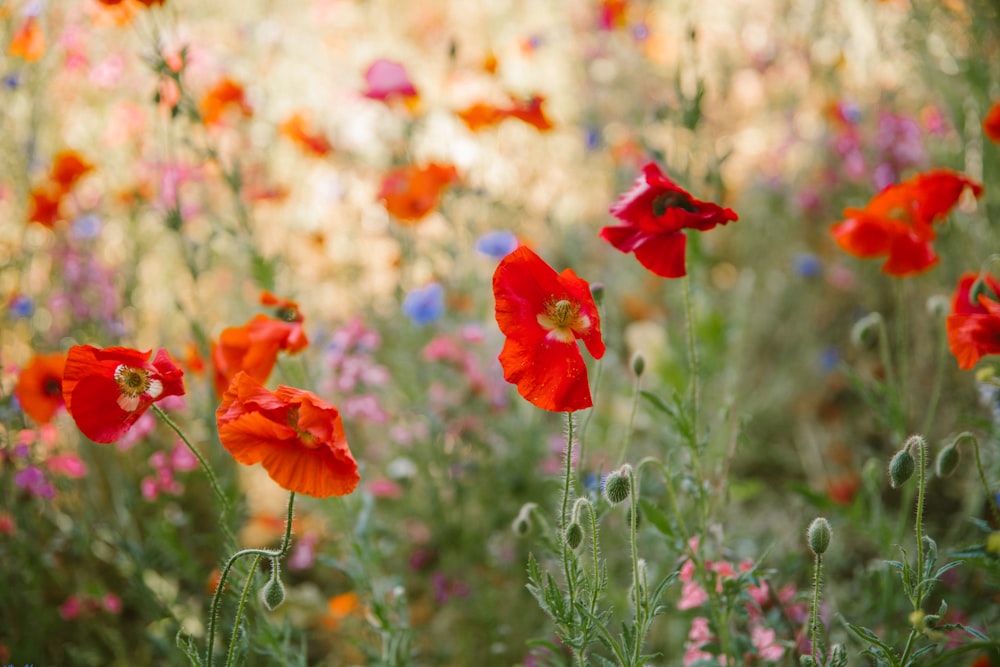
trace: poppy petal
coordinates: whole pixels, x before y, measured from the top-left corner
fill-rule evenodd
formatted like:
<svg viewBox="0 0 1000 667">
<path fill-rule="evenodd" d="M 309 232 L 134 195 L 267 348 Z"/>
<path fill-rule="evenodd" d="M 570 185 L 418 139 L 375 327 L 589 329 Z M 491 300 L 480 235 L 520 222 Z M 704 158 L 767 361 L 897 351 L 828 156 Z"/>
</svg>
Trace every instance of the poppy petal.
<svg viewBox="0 0 1000 667">
<path fill-rule="evenodd" d="M 635 255 L 640 264 L 658 276 L 669 278 L 677 278 L 686 275 L 685 253 L 686 247 L 686 234 L 679 232 L 656 236 L 649 238 L 635 249 Z"/>
</svg>

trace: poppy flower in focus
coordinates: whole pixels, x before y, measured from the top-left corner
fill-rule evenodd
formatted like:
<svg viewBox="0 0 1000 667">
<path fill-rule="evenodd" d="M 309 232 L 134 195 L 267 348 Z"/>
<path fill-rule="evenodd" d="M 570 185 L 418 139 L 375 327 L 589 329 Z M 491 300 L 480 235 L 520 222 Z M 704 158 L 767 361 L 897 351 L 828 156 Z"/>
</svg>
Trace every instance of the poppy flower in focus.
<svg viewBox="0 0 1000 667">
<path fill-rule="evenodd" d="M 983 131 L 990 140 L 995 143 L 1000 143 L 1000 101 L 994 103 L 987 113 L 982 122 Z"/>
<path fill-rule="evenodd" d="M 215 389 L 221 396 L 237 372 L 244 371 L 260 383 L 266 382 L 277 360 L 278 352 L 283 351 L 293 354 L 305 349 L 309 343 L 303 327 L 304 318 L 295 302 L 277 297 L 266 290 L 261 296 L 262 305 L 276 307 L 276 317 L 259 314 L 242 326 L 228 328 L 222 331 L 217 342 L 213 344 L 211 354 L 215 372 Z"/>
<path fill-rule="evenodd" d="M 409 223 L 414 223 L 422 219 L 437 206 L 441 195 L 445 188 L 458 180 L 458 173 L 453 165 L 432 163 L 425 166 L 409 165 L 393 170 L 383 177 L 378 197 L 384 204 L 389 213 L 401 221 Z"/>
<path fill-rule="evenodd" d="M 940 169 L 918 174 L 905 182 L 887 186 L 862 209 L 850 208 L 844 210 L 845 219 L 831 227 L 831 234 L 839 246 L 851 255 L 861 258 L 887 257 L 881 268 L 884 273 L 898 277 L 921 273 L 935 266 L 939 259 L 932 246 L 936 233 L 932 224 L 942 221 L 956 205 L 967 187 L 978 198 L 983 190 L 981 185 L 962 175 L 946 169 Z"/>
<path fill-rule="evenodd" d="M 174 363 L 166 351 L 161 348 L 150 362 L 150 353 L 122 347 L 98 348 L 88 345 L 76 345 L 68 351 L 62 382 L 63 396 L 66 408 L 83 434 L 95 442 L 110 443 L 122 437 L 153 403 L 169 396 L 180 396 L 184 394 L 183 373 Z"/>
<path fill-rule="evenodd" d="M 363 94 L 366 98 L 387 102 L 396 99 L 407 101 L 417 97 L 418 93 L 408 75 L 404 66 L 400 63 L 383 59 L 378 59 L 369 66 L 365 73 L 365 77 L 368 88 Z"/>
<path fill-rule="evenodd" d="M 660 277 L 675 278 L 686 275 L 686 229 L 705 231 L 738 219 L 737 214 L 730 209 L 696 199 L 664 175 L 656 163 L 648 162 L 642 168 L 642 173 L 628 192 L 624 193 L 610 209 L 610 213 L 624 223 L 600 229 L 600 236 L 620 251 L 635 254 L 637 260 L 647 269 Z"/>
<path fill-rule="evenodd" d="M 493 276 L 493 289 L 496 302 L 496 320 L 506 339 L 499 358 L 507 381 L 516 385 L 521 396 L 537 407 L 551 411 L 566 412 L 590 408 L 592 403 L 585 363 L 576 341 L 581 339 L 593 357 L 600 360 L 606 349 L 601 336 L 599 314 L 588 284 L 569 268 L 558 274 L 528 247 L 522 246 L 507 255 L 499 264 Z"/>
<path fill-rule="evenodd" d="M 62 386 L 63 371 L 66 361 L 66 353 L 59 352 L 54 354 L 36 355 L 22 369 L 13 392 L 24 412 L 38 424 L 48 424 L 59 408 L 64 405 Z"/>
<path fill-rule="evenodd" d="M 36 17 L 29 15 L 15 33 L 8 47 L 8 54 L 19 56 L 30 62 L 35 62 L 42 58 L 46 50 L 46 43 L 44 35 Z"/>
<path fill-rule="evenodd" d="M 200 115 L 204 124 L 210 126 L 220 124 L 228 110 L 234 110 L 245 117 L 251 116 L 253 111 L 246 99 L 243 86 L 237 82 L 227 77 L 223 77 L 202 99 L 199 106 Z"/>
<path fill-rule="evenodd" d="M 220 442 L 240 464 L 248 465 L 261 464 L 275 482 L 287 490 L 319 498 L 347 495 L 355 489 L 360 479 L 357 463 L 349 449 L 339 411 L 310 392 L 281 385 L 273 393 L 245 373 L 240 371 L 226 390 L 216 414 Z"/>
<path fill-rule="evenodd" d="M 323 157 L 330 153 L 332 149 L 331 143 L 324 135 L 311 130 L 304 115 L 300 113 L 295 113 L 282 123 L 279 129 L 282 134 L 290 139 L 308 154 L 318 157 Z"/>
<path fill-rule="evenodd" d="M 949 346 L 961 369 L 968 370 L 974 367 L 981 357 L 993 354 L 1000 354 L 1000 282 L 988 273 L 981 277 L 974 273 L 966 273 L 961 276 L 955 293 L 953 297 L 951 314 L 946 318 L 946 327 Z"/>
</svg>

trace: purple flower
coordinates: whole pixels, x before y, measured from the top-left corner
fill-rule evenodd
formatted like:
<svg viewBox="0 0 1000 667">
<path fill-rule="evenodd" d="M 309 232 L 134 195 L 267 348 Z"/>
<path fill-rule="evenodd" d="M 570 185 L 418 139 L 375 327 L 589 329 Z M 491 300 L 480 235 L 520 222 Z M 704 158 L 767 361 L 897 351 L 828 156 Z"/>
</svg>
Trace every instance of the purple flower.
<svg viewBox="0 0 1000 667">
<path fill-rule="evenodd" d="M 475 246 L 477 251 L 490 257 L 499 260 L 505 257 L 520 245 L 517 238 L 512 232 L 499 230 L 497 231 L 487 232 L 478 238 Z"/>
<path fill-rule="evenodd" d="M 413 290 L 405 297 L 402 306 L 403 311 L 415 325 L 422 326 L 431 323 L 440 318 L 444 311 L 444 295 L 443 288 L 438 282 L 432 282 L 424 287 Z"/>
<path fill-rule="evenodd" d="M 17 472 L 14 477 L 15 484 L 34 496 L 50 499 L 56 496 L 55 489 L 49 484 L 43 471 L 36 466 L 29 466 Z"/>
</svg>

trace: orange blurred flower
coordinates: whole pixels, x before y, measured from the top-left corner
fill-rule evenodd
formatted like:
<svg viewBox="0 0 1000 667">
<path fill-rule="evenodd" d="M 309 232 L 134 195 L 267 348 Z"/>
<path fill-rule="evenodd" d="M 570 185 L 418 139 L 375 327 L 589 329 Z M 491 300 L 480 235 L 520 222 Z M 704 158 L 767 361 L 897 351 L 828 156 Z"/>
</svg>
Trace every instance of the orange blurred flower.
<svg viewBox="0 0 1000 667">
<path fill-rule="evenodd" d="M 500 107 L 484 102 L 479 102 L 461 111 L 455 113 L 471 131 L 477 132 L 483 129 L 497 125 L 509 118 L 514 118 L 533 126 L 540 131 L 548 131 L 554 126 L 541 108 L 545 98 L 538 96 L 534 96 L 526 100 L 519 100 L 511 97 L 508 104 Z"/>
<path fill-rule="evenodd" d="M 985 116 L 982 123 L 983 130 L 986 136 L 994 143 L 1000 143 L 1000 100 L 991 107 Z"/>
<path fill-rule="evenodd" d="M 93 170 L 94 166 L 73 150 L 65 150 L 57 153 L 50 168 L 49 180 L 55 184 L 64 192 L 68 192 L 81 177 Z"/>
<path fill-rule="evenodd" d="M 36 355 L 22 369 L 13 392 L 21 405 L 23 411 L 38 424 L 49 423 L 59 408 L 63 406 L 62 380 L 66 359 L 66 353 L 58 352 L 53 354 Z"/>
<path fill-rule="evenodd" d="M 8 49 L 8 54 L 22 57 L 30 63 L 41 59 L 46 50 L 46 40 L 36 17 L 29 15 L 15 33 Z"/>
<path fill-rule="evenodd" d="M 248 465 L 261 464 L 273 480 L 284 489 L 320 498 L 347 495 L 355 489 L 360 479 L 357 463 L 350 451 L 338 410 L 310 392 L 281 385 L 273 393 L 244 372 L 239 372 L 226 390 L 216 414 L 220 442 L 240 464 Z"/>
<path fill-rule="evenodd" d="M 28 222 L 36 222 L 51 229 L 61 218 L 60 212 L 63 194 L 54 190 L 50 187 L 43 186 L 32 190 L 29 195 L 30 201 L 28 215 Z"/>
<path fill-rule="evenodd" d="M 224 77 L 202 98 L 199 108 L 202 120 L 208 126 L 220 124 L 228 110 L 234 110 L 245 117 L 251 116 L 253 111 L 246 99 L 244 89 L 242 85 L 228 77 Z"/>
<path fill-rule="evenodd" d="M 363 608 L 359 597 L 355 592 L 351 591 L 329 598 L 327 605 L 328 610 L 326 615 L 322 617 L 322 621 L 325 627 L 331 630 L 335 630 L 339 625 L 342 620 L 355 613 L 360 612 Z"/>
<path fill-rule="evenodd" d="M 980 275 L 970 272 L 962 275 L 953 297 L 951 314 L 946 318 L 946 329 L 949 346 L 961 369 L 966 370 L 972 369 L 982 356 L 1000 354 L 1000 281 L 988 274 Z"/>
<path fill-rule="evenodd" d="M 378 196 L 390 213 L 401 221 L 411 223 L 421 220 L 437 206 L 441 195 L 446 187 L 459 180 L 457 171 L 452 164 L 432 163 L 425 166 L 408 165 L 389 172 L 383 178 Z"/>
<path fill-rule="evenodd" d="M 304 318 L 295 302 L 277 297 L 266 291 L 261 294 L 261 304 L 278 307 L 277 319 L 259 313 L 243 326 L 226 328 L 212 347 L 211 356 L 215 371 L 215 389 L 221 396 L 235 375 L 243 370 L 260 383 L 266 382 L 277 360 L 278 352 L 285 351 L 294 354 L 308 346 L 308 340 L 303 327 Z"/>
<path fill-rule="evenodd" d="M 318 157 L 324 157 L 332 151 L 332 145 L 325 135 L 311 130 L 305 117 L 300 111 L 291 116 L 280 125 L 279 129 L 282 134 L 290 139 L 308 154 Z"/>
</svg>

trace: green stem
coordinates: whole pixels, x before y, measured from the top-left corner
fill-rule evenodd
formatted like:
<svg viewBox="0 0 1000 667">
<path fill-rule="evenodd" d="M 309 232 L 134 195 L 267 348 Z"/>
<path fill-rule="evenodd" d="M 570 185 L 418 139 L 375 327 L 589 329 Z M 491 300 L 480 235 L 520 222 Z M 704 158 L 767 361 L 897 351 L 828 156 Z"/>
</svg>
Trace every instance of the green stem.
<svg viewBox="0 0 1000 667">
<path fill-rule="evenodd" d="M 202 467 L 208 478 L 213 490 L 224 508 L 224 512 L 228 513 L 229 507 L 229 502 L 218 483 L 216 476 L 207 461 L 198 449 L 194 446 L 183 432 L 169 416 L 158 406 L 154 403 L 150 407 L 158 417 L 169 427 L 174 431 L 197 459 Z"/>
<path fill-rule="evenodd" d="M 699 381 L 699 363 L 696 343 L 695 326 L 692 303 L 690 282 L 690 278 L 686 273 L 682 280 L 683 284 L 684 304 L 686 323 L 688 354 L 691 375 L 690 384 L 690 399 L 692 407 L 692 427 L 696 440 L 698 431 L 699 399 L 700 392 Z"/>
<path fill-rule="evenodd" d="M 239 604 L 235 618 L 229 645 L 226 662 L 226 667 L 230 667 L 235 656 L 238 637 L 241 619 L 253 580 L 253 574 L 255 573 L 260 562 L 264 556 L 261 554 L 257 554 L 250 568 L 240 599 Z"/>
<path fill-rule="evenodd" d="M 920 433 L 929 434 L 940 398 L 948 349 L 947 338 L 944 332 L 938 331 L 938 346 L 935 364 L 935 372 L 931 394 Z"/>
<path fill-rule="evenodd" d="M 623 440 L 617 463 L 618 468 L 624 463 L 626 452 L 632 436 L 635 418 L 639 401 L 641 384 L 641 377 L 635 377 L 634 390 L 632 404 L 625 437 Z"/>
<path fill-rule="evenodd" d="M 980 481 L 983 487 L 992 516 L 995 522 L 1000 526 L 1000 509 L 998 509 L 997 502 L 993 496 L 985 475 L 981 459 L 979 442 L 977 438 L 970 432 L 966 431 L 958 435 L 954 441 L 955 447 L 962 439 L 968 439 L 972 441 L 974 449 L 977 469 Z"/>
<path fill-rule="evenodd" d="M 211 606 L 208 634 L 207 656 L 206 661 L 207 667 L 212 667 L 213 663 L 214 645 L 215 636 L 221 600 L 227 579 L 232 568 L 239 559 L 245 556 L 253 555 L 275 559 L 283 559 L 287 554 L 290 547 L 292 522 L 294 506 L 295 492 L 290 492 L 286 518 L 286 527 L 281 546 L 278 550 L 260 549 L 246 549 L 238 551 L 230 557 L 223 568 Z M 257 563 L 259 562 L 259 557 L 254 563 L 254 567 L 249 572 L 248 577 L 252 578 Z M 243 610 L 243 602 L 242 599 L 238 610 L 237 619 Z"/>
<path fill-rule="evenodd" d="M 572 458 L 574 442 L 573 413 L 567 411 L 567 443 L 565 457 L 564 484 L 559 529 L 559 551 L 561 555 L 570 608 L 575 610 L 576 598 L 576 593 L 573 575 L 571 571 L 570 562 L 572 551 L 566 542 L 565 536 L 566 530 L 569 524 L 567 512 L 569 499 L 571 492 L 573 474 L 572 469 Z M 577 654 L 578 659 L 582 659 L 583 649 Z"/>
<path fill-rule="evenodd" d="M 913 436 L 910 440 L 919 447 L 918 470 L 918 482 L 915 527 L 915 535 L 917 543 L 917 560 L 918 564 L 917 573 L 918 580 L 923 580 L 924 574 L 924 563 L 923 530 L 922 525 L 925 497 L 927 458 L 927 444 L 922 436 Z M 923 595 L 919 595 L 915 603 L 915 611 L 919 610 L 923 600 Z"/>
<path fill-rule="evenodd" d="M 819 665 L 820 642 L 819 631 L 819 607 L 822 571 L 822 554 L 815 554 L 814 567 L 812 608 L 810 618 L 810 631 L 811 655 L 815 664 Z"/>
<path fill-rule="evenodd" d="M 640 580 L 640 573 L 638 560 L 637 537 L 638 505 L 636 477 L 639 471 L 632 471 L 629 476 L 631 505 L 630 522 L 630 543 L 633 577 L 633 596 L 635 607 L 636 622 L 632 661 L 632 665 L 640 665 L 639 660 L 641 653 L 642 637 L 639 629 L 645 627 L 644 610 L 644 602 L 641 598 L 643 592 Z"/>
</svg>

